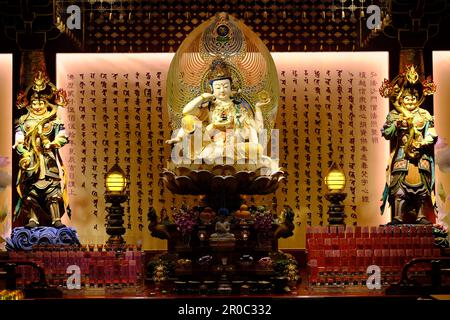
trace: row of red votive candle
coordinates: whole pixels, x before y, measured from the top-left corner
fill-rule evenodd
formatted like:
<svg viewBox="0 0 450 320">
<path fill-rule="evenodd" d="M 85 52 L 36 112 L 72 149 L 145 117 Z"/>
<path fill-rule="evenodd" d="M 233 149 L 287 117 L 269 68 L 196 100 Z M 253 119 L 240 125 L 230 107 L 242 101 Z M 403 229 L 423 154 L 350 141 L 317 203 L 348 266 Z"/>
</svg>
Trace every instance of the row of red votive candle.
<svg viewBox="0 0 450 320">
<path fill-rule="evenodd" d="M 370 227 L 366 226 L 363 227 L 359 226 L 354 227 L 352 226 L 325 226 L 307 227 L 306 234 L 307 239 L 312 238 L 376 238 L 381 237 L 396 238 L 400 238 L 422 236 L 432 236 L 432 225 L 417 226 L 415 225 L 397 225 L 395 226 L 374 226 Z"/>
<path fill-rule="evenodd" d="M 309 279 L 310 285 L 315 286 L 365 286 L 369 276 L 366 268 L 334 268 L 320 267 L 316 269 L 312 269 Z M 398 267 L 384 267 L 381 273 L 381 285 L 388 285 L 400 281 L 402 268 Z M 429 269 L 423 266 L 420 266 L 413 268 L 408 272 L 412 273 L 414 277 L 424 277 L 429 273 Z"/>
<path fill-rule="evenodd" d="M 368 275 L 366 271 L 368 266 L 373 265 L 380 267 L 383 283 L 390 283 L 399 280 L 401 271 L 404 264 L 414 258 L 440 256 L 440 249 L 434 248 L 434 240 L 431 226 L 373 227 L 346 227 L 315 227 L 307 229 L 307 241 L 308 263 L 310 270 L 310 284 L 350 284 L 364 285 Z M 412 271 L 420 274 L 426 271 L 420 266 Z"/>
<path fill-rule="evenodd" d="M 308 259 L 316 261 L 315 265 L 324 267 L 331 266 L 345 267 L 354 266 L 367 266 L 371 265 L 386 266 L 404 265 L 408 261 L 417 257 L 434 257 L 440 255 L 440 249 L 374 249 L 376 250 L 367 249 L 363 250 L 308 250 Z"/>
<path fill-rule="evenodd" d="M 386 237 L 372 238 L 311 238 L 307 240 L 307 248 L 328 250 L 359 249 L 407 249 L 411 248 L 420 249 L 434 249 L 434 238 L 431 236 L 415 236 L 417 237 L 393 238 Z"/>
<path fill-rule="evenodd" d="M 94 287 L 103 287 L 116 286 L 125 287 L 138 285 L 142 278 L 142 252 L 137 250 L 130 250 L 122 252 L 110 251 L 89 251 L 73 249 L 69 250 L 36 250 L 29 252 L 11 252 L 9 255 L 10 260 L 17 261 L 32 261 L 44 268 L 48 284 L 65 287 L 70 274 L 66 273 L 69 266 L 74 265 L 80 267 L 81 286 L 85 288 Z M 17 282 L 19 288 L 38 280 L 38 274 L 36 270 L 29 266 L 20 266 L 18 269 L 19 276 Z"/>
</svg>

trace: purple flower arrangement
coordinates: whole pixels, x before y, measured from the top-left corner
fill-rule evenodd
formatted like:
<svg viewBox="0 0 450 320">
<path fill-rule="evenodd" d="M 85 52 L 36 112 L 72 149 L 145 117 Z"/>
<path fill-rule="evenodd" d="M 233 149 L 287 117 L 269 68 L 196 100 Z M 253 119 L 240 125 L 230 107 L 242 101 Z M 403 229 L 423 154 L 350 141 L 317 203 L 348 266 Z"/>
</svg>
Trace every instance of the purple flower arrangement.
<svg viewBox="0 0 450 320">
<path fill-rule="evenodd" d="M 184 235 L 191 233 L 196 225 L 197 225 L 197 213 L 192 210 L 188 210 L 188 208 L 187 207 L 183 207 L 179 209 L 174 209 L 173 214 L 173 215 L 178 232 L 179 231 Z"/>
<path fill-rule="evenodd" d="M 272 226 L 272 221 L 273 223 L 271 212 L 267 210 L 258 210 L 255 212 L 254 229 L 263 232 L 267 232 L 271 230 Z"/>
</svg>

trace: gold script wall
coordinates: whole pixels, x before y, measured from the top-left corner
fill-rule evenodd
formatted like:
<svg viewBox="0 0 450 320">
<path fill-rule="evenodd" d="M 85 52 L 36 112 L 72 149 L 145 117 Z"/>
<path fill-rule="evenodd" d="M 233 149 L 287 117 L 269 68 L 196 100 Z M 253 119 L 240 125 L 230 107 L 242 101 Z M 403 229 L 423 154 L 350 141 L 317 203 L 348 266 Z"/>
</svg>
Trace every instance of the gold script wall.
<svg viewBox="0 0 450 320">
<path fill-rule="evenodd" d="M 388 72 L 388 55 L 384 52 L 347 53 L 274 53 L 273 57 L 278 70 L 280 83 L 280 102 L 276 128 L 280 129 L 280 163 L 288 173 L 288 183 L 277 191 L 276 195 L 250 199 L 270 206 L 275 202 L 280 210 L 285 203 L 295 208 L 295 236 L 280 242 L 280 248 L 304 248 L 305 226 L 327 224 L 327 205 L 324 195 L 326 191 L 323 179 L 331 162 L 335 161 L 343 167 L 348 180 L 345 192 L 349 193 L 346 202 L 347 224 L 376 225 L 387 221 L 389 215 L 380 216 L 379 201 L 384 184 L 384 172 L 388 156 L 388 143 L 381 138 L 380 130 L 388 110 L 388 103 L 378 95 L 378 89 Z M 129 202 L 125 204 L 126 241 L 130 243 L 141 241 L 146 249 L 165 249 L 165 242 L 151 237 L 147 229 L 148 222 L 146 215 L 149 207 L 154 206 L 158 211 L 185 202 L 193 204 L 195 199 L 188 197 L 176 197 L 163 188 L 159 175 L 170 154 L 170 148 L 163 143 L 170 135 L 165 98 L 165 81 L 172 54 L 57 54 L 57 85 L 67 90 L 71 104 L 61 112 L 71 141 L 62 151 L 69 177 L 70 200 L 73 212 L 72 221 L 64 221 L 77 229 L 83 243 L 104 243 L 107 238 L 105 231 L 104 176 L 117 160 L 130 177 Z"/>
</svg>

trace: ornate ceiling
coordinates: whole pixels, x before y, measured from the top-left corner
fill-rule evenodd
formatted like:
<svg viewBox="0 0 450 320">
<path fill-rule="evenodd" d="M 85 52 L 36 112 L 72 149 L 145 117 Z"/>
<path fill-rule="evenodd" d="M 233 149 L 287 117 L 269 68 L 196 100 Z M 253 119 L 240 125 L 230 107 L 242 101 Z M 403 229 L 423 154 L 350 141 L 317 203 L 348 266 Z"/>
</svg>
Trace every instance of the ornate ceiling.
<svg viewBox="0 0 450 320">
<path fill-rule="evenodd" d="M 286 0 L 199 0 L 195 1 L 185 0 L 149 1 L 124 0 L 120 1 L 106 0 L 87 0 L 82 3 L 83 25 L 81 31 L 71 32 L 63 23 L 68 17 L 64 9 L 74 1 L 56 1 L 56 13 L 60 18 L 60 28 L 64 30 L 88 51 L 126 52 L 130 51 L 139 52 L 154 51 L 158 52 L 175 51 L 188 34 L 197 26 L 218 12 L 225 11 L 242 20 L 260 36 L 271 51 L 304 51 L 357 50 L 363 45 L 370 31 L 366 30 L 367 5 L 374 4 L 379 5 L 381 19 L 387 22 L 385 18 L 389 12 L 388 1 L 346 0 L 305 0 L 290 1 Z"/>
<path fill-rule="evenodd" d="M 15 42 L 21 50 L 43 48 L 48 42 L 65 34 L 75 48 L 85 52 L 167 52 L 176 51 L 179 45 L 193 29 L 218 12 L 225 11 L 240 19 L 257 33 L 271 51 L 347 51 L 371 48 L 372 40 L 378 37 L 384 39 L 393 38 L 401 45 L 420 47 L 437 34 L 443 35 L 441 21 L 449 17 L 450 0 L 284 0 L 152 0 L 148 1 L 130 0 L 0 0 L 0 22 L 3 26 L 3 37 Z M 70 30 L 67 24 L 69 16 L 67 8 L 74 4 L 80 7 L 81 28 Z M 371 29 L 367 27 L 367 22 L 373 14 L 366 9 L 373 4 L 380 9 L 381 28 Z"/>
</svg>

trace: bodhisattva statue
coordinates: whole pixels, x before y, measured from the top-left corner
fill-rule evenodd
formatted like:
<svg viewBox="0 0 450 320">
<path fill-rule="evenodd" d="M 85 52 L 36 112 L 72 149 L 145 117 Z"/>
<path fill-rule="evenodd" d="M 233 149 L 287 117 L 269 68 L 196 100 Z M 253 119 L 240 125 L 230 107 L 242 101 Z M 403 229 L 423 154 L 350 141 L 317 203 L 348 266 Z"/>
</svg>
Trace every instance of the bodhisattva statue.
<svg viewBox="0 0 450 320">
<path fill-rule="evenodd" d="M 239 92 L 232 89 L 233 83 L 230 70 L 226 62 L 216 59 L 212 64 L 209 73 L 209 81 L 211 93 L 205 92 L 191 100 L 183 109 L 182 125 L 175 137 L 165 142 L 172 144 L 181 142 L 184 137 L 194 133 L 198 128 L 202 134 L 201 138 L 203 141 L 201 150 L 194 150 L 192 157 L 196 159 L 201 158 L 211 163 L 216 159 L 230 156 L 236 159 L 248 159 L 254 156 L 255 160 L 261 157 L 262 147 L 258 140 L 258 135 L 264 127 L 261 107 L 270 103 L 270 97 L 258 102 L 253 107 L 239 96 Z M 227 144 L 233 144 L 228 150 Z M 226 152 L 231 149 L 231 154 Z"/>
<path fill-rule="evenodd" d="M 19 94 L 17 102 L 18 108 L 26 108 L 28 112 L 19 119 L 16 124 L 15 144 L 13 148 L 20 154 L 19 169 L 17 181 L 17 190 L 20 197 L 15 212 L 15 218 L 22 214 L 27 214 L 28 222 L 25 227 L 32 228 L 42 225 L 50 225 L 56 228 L 66 227 L 60 220 L 66 210 L 70 217 L 70 210 L 67 204 L 67 198 L 65 178 L 65 173 L 59 151 L 68 141 L 62 120 L 57 115 L 58 107 L 66 106 L 66 99 L 65 92 L 56 88 L 43 72 L 39 72 L 33 83 L 26 91 Z"/>
<path fill-rule="evenodd" d="M 383 196 L 383 204 L 381 208 L 382 214 L 387 200 L 393 209 L 393 218 L 391 224 L 401 224 L 405 223 L 420 224 L 430 224 L 434 214 L 428 216 L 426 210 L 428 202 L 430 208 L 434 208 L 434 170 L 433 147 L 437 140 L 437 136 L 434 126 L 434 118 L 428 111 L 420 107 L 426 95 L 432 95 L 435 91 L 435 86 L 430 78 L 420 82 L 418 74 L 413 66 L 408 66 L 406 71 L 391 82 L 386 79 L 380 90 L 381 95 L 390 98 L 394 108 L 387 116 L 386 122 L 381 130 L 384 137 L 393 143 L 393 148 L 387 174 L 387 182 Z"/>
</svg>

